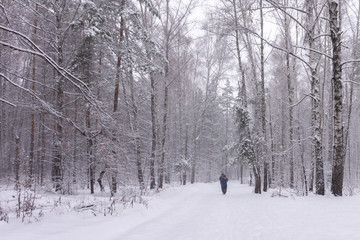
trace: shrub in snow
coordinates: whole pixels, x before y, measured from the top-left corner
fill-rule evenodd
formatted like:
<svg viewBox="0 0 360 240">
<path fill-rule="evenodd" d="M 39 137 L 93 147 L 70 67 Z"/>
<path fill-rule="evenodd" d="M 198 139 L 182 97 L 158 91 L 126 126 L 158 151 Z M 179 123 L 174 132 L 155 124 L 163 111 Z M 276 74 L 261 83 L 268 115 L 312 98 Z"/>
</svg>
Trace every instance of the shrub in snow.
<svg viewBox="0 0 360 240">
<path fill-rule="evenodd" d="M 17 202 L 15 210 L 17 219 L 18 218 L 22 218 L 21 219 L 23 223 L 26 219 L 28 223 L 34 221 L 32 220 L 38 221 L 41 216 L 42 218 L 43 214 L 41 210 L 42 209 L 37 209 L 36 205 L 36 201 L 37 197 L 35 184 L 33 179 L 29 176 L 23 181 L 25 182 L 18 182 L 16 185 L 16 202 Z M 35 213 L 36 208 L 37 212 Z"/>
<path fill-rule="evenodd" d="M 141 194 L 141 191 L 135 188 L 122 188 L 119 192 L 115 197 L 113 196 L 109 198 L 97 197 L 90 198 L 82 201 L 73 207 L 73 210 L 79 213 L 90 213 L 95 216 L 102 215 L 106 216 L 109 215 L 118 215 L 121 211 L 130 207 L 134 207 L 135 204 L 142 205 L 146 207 L 148 206 L 148 202 L 146 198 Z"/>
<path fill-rule="evenodd" d="M 0 206 L 0 221 L 4 221 L 8 223 L 9 221 L 9 219 L 8 212 L 4 210 L 6 209 L 2 208 L 1 204 Z"/>
</svg>

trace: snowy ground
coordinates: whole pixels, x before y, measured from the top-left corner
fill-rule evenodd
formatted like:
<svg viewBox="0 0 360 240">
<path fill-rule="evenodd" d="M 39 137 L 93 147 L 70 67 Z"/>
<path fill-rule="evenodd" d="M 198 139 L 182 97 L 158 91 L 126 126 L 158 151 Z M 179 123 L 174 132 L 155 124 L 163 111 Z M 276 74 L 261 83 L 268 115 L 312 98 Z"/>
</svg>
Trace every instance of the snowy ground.
<svg viewBox="0 0 360 240">
<path fill-rule="evenodd" d="M 260 195 L 253 194 L 249 186 L 233 181 L 229 183 L 227 195 L 221 195 L 219 183 L 205 184 L 197 184 L 180 187 L 173 187 L 153 196 L 149 201 L 148 208 L 140 205 L 127 209 L 117 216 L 104 216 L 93 217 L 72 213 L 44 217 L 42 221 L 29 224 L 0 222 L 0 239 L 9 240 L 164 240 L 239 240 L 243 239 L 250 240 L 355 240 L 360 239 L 360 196 L 335 198 L 331 196 L 287 197 L 271 197 L 271 192 Z"/>
</svg>

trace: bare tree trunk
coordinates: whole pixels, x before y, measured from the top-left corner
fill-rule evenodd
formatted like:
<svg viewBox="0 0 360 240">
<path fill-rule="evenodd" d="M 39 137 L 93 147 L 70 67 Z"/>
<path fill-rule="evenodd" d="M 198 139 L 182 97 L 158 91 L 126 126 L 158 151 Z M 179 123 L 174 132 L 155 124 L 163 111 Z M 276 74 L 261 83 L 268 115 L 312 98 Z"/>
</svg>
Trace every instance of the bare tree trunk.
<svg viewBox="0 0 360 240">
<path fill-rule="evenodd" d="M 249 57 L 253 79 L 257 96 L 255 100 L 256 104 L 255 118 L 254 129 L 262 127 L 258 125 L 261 124 L 261 100 L 259 105 L 259 85 L 257 75 L 257 66 L 253 50 L 251 43 L 250 37 L 248 32 L 246 32 L 245 35 L 245 43 L 249 56 Z M 261 194 L 261 172 L 260 163 L 259 161 L 262 157 L 263 152 L 261 150 L 260 154 L 261 156 L 255 156 L 248 160 L 251 162 L 255 180 L 255 193 L 257 193 Z M 249 129 L 247 131 L 246 129 L 248 139 L 252 139 L 252 138 L 250 131 L 250 126 L 248 125 Z M 245 27 L 248 20 L 248 19 L 245 18 L 244 9 L 242 9 L 243 13 L 243 19 Z M 244 96 L 244 94 L 246 91 L 246 86 L 242 91 L 243 95 L 246 99 L 246 93 Z M 247 112 L 247 100 L 246 100 L 246 104 L 242 106 L 246 109 Z M 255 145 L 253 150 L 255 155 Z M 252 140 L 250 141 L 253 142 Z"/>
<path fill-rule="evenodd" d="M 293 124 L 294 126 L 293 119 L 293 107 L 292 107 L 294 100 L 294 96 L 293 81 L 291 76 L 290 61 L 291 42 L 289 29 L 290 21 L 287 15 L 284 16 L 285 40 L 286 48 L 288 51 L 286 55 L 286 61 L 287 77 L 288 103 L 290 107 L 289 108 L 289 161 L 290 169 L 289 167 L 290 173 L 290 188 L 294 189 L 294 152 L 293 145 L 294 133 Z M 288 5 L 288 1 L 287 4 L 285 5 Z"/>
<path fill-rule="evenodd" d="M 33 177 L 34 158 L 35 139 L 35 115 L 34 110 L 32 110 L 31 117 L 31 123 L 30 140 L 29 159 L 29 173 L 30 177 Z M 35 64 L 36 60 L 35 56 L 33 56 L 33 60 L 32 77 L 33 82 L 32 83 L 32 89 L 35 93 L 35 78 L 36 69 Z"/>
<path fill-rule="evenodd" d="M 140 186 L 141 190 L 145 189 L 144 177 L 142 167 L 141 147 L 141 143 L 139 129 L 138 112 L 138 108 L 135 99 L 134 79 L 132 70 L 131 68 L 129 72 L 130 82 L 130 92 L 132 104 L 132 110 L 134 122 L 134 127 L 135 143 L 136 162 L 138 179 Z"/>
<path fill-rule="evenodd" d="M 260 54 L 260 73 L 261 77 L 260 86 L 260 94 L 261 100 L 260 104 L 261 114 L 261 121 L 263 141 L 262 146 L 262 153 L 261 153 L 263 160 L 263 164 L 264 168 L 263 191 L 267 193 L 268 185 L 268 174 L 269 168 L 268 170 L 269 163 L 268 165 L 267 148 L 267 144 L 268 138 L 267 140 L 266 123 L 266 111 L 265 90 L 265 75 L 264 70 L 265 66 L 264 51 L 264 44 L 263 37 L 264 33 L 263 6 L 263 2 L 264 1 L 260 0 L 260 23 L 261 27 Z"/>
<path fill-rule="evenodd" d="M 161 145 L 161 157 L 159 167 L 159 188 L 163 188 L 164 175 L 165 169 L 165 147 L 166 141 L 167 121 L 168 101 L 168 87 L 167 83 L 168 73 L 168 66 L 166 66 L 165 69 L 165 73 L 164 82 L 165 86 L 164 91 L 164 105 L 163 109 L 164 113 L 163 118 L 163 126 Z"/>
<path fill-rule="evenodd" d="M 0 131 L 0 156 L 4 156 L 0 160 L 0 178 L 5 177 L 8 172 L 6 168 L 10 165 L 5 161 L 5 153 L 7 137 L 6 130 L 8 126 L 7 125 L 7 112 L 5 106 L 5 104 L 0 104 L 0 120 L 1 124 Z M 5 96 L 6 89 L 5 80 L 0 75 L 0 96 Z M 3 60 L 2 52 L 2 48 L 0 48 L 0 64 L 3 65 L 3 63 L 2 58 Z M 3 71 L 6 71 L 5 67 L 2 67 Z"/>
<path fill-rule="evenodd" d="M 271 152 L 271 175 L 269 179 L 269 184 L 270 188 L 272 183 L 273 185 L 275 182 L 275 154 L 274 156 L 275 150 L 275 144 L 273 130 L 272 114 L 271 107 L 271 99 L 269 99 L 269 126 L 270 130 Z"/>
<path fill-rule="evenodd" d="M 98 183 L 100 187 L 100 191 L 103 192 L 105 191 L 105 189 L 102 183 L 102 181 L 103 177 L 106 172 L 106 168 L 105 168 L 100 172 L 99 177 L 97 180 Z M 112 197 L 114 193 L 112 190 Z"/>
<path fill-rule="evenodd" d="M 344 131 L 345 136 L 344 141 L 344 161 L 348 157 L 349 182 L 351 189 L 350 189 L 352 192 L 352 169 L 351 165 L 352 165 L 350 154 L 351 154 L 350 148 L 347 147 L 350 146 L 351 142 L 351 138 L 349 136 L 352 116 L 353 102 L 354 84 L 350 82 L 350 90 L 349 95 L 348 108 L 347 125 L 345 130 Z M 353 47 L 352 58 L 357 59 L 359 54 L 358 53 L 359 42 L 360 16 L 360 6 L 358 9 L 356 28 L 353 39 Z M 354 80 L 355 76 L 355 72 L 358 67 L 358 63 L 353 63 L 353 66 L 352 71 L 350 75 L 350 80 Z M 347 152 L 348 152 L 348 156 L 347 156 Z"/>
<path fill-rule="evenodd" d="M 74 129 L 73 141 L 74 145 L 73 158 L 73 164 L 72 175 L 73 179 L 72 181 L 75 185 L 77 181 L 76 175 L 77 177 L 77 168 L 78 162 L 77 164 L 78 159 L 77 154 L 78 149 L 77 142 L 77 129 Z M 78 99 L 76 99 L 74 105 L 75 103 L 75 107 L 74 120 L 75 124 L 77 123 L 78 119 Z"/>
<path fill-rule="evenodd" d="M 241 165 L 239 166 L 240 170 L 239 168 L 240 174 L 240 183 L 243 184 L 244 184 L 244 178 L 243 180 L 244 174 L 244 164 L 242 162 L 238 165 Z"/>
<path fill-rule="evenodd" d="M 186 124 L 185 142 L 184 150 L 185 152 L 185 159 L 187 162 L 189 158 L 188 153 L 188 124 Z M 187 166 L 185 166 L 182 179 L 183 180 L 182 184 L 185 185 L 186 185 L 187 177 Z"/>
<path fill-rule="evenodd" d="M 308 184 L 307 180 L 305 164 L 304 157 L 305 148 L 301 141 L 301 127 L 302 126 L 298 125 L 298 141 L 300 152 L 301 165 L 302 175 L 303 183 L 304 185 L 305 195 L 308 196 Z M 298 110 L 298 118 L 300 118 L 300 115 Z"/>
<path fill-rule="evenodd" d="M 197 160 L 197 154 L 198 148 L 197 146 L 198 142 L 197 127 L 196 120 L 196 116 L 194 116 L 194 121 L 195 121 L 194 125 L 193 134 L 193 155 L 192 164 L 191 173 L 191 177 L 190 181 L 192 185 L 193 184 L 195 183 L 195 175 Z"/>
<path fill-rule="evenodd" d="M 30 141 L 29 160 L 29 173 L 30 177 L 33 177 L 34 158 L 35 138 L 35 115 L 34 110 L 32 110 L 31 117 L 31 124 Z M 31 88 L 34 93 L 35 91 L 36 71 L 36 57 L 37 56 L 33 55 L 32 60 L 32 86 Z M 35 15 L 34 20 L 33 33 L 35 38 L 37 34 L 37 18 Z M 38 3 L 35 6 L 35 11 L 37 11 L 38 7 Z"/>
<path fill-rule="evenodd" d="M 306 5 L 307 3 L 308 20 L 308 38 L 310 51 L 309 52 L 309 62 L 311 74 L 311 90 L 312 100 L 311 98 L 312 106 L 311 114 L 312 130 L 312 144 L 313 148 L 312 153 L 312 158 L 315 163 L 316 194 L 323 195 L 325 194 L 324 177 L 323 163 L 322 150 L 322 138 L 320 106 L 321 99 L 320 90 L 319 75 L 318 77 L 317 62 L 319 57 L 315 55 L 313 49 L 316 49 L 315 37 L 315 33 L 316 23 L 314 20 L 314 8 L 315 0 L 307 0 Z"/>
<path fill-rule="evenodd" d="M 120 83 L 121 74 L 122 58 L 121 52 L 119 51 L 117 56 L 116 75 L 114 93 L 114 97 L 113 110 L 114 114 L 116 114 L 118 110 L 119 85 Z M 114 163 L 114 166 L 112 167 L 111 178 L 111 193 L 112 195 L 117 192 L 117 173 L 118 175 L 117 168 L 117 164 Z M 122 45 L 124 41 L 125 19 L 122 16 L 120 22 L 119 40 L 120 44 L 120 48 L 123 47 Z M 120 8 L 123 9 L 125 5 L 125 0 L 122 0 Z M 115 143 L 116 139 L 116 138 L 115 134 L 114 132 L 113 140 Z M 101 180 L 102 179 L 101 175 L 98 180 L 100 179 Z M 114 155 L 116 155 L 116 152 L 113 152 Z M 117 159 L 117 157 L 114 158 Z"/>
<path fill-rule="evenodd" d="M 94 194 L 95 176 L 95 159 L 93 155 L 93 140 L 91 134 L 91 120 L 90 115 L 91 113 L 90 108 L 89 106 L 86 110 L 86 126 L 88 131 L 87 134 L 87 155 L 89 162 L 89 167 L 88 172 L 89 170 L 90 186 L 90 190 L 91 194 Z"/>
<path fill-rule="evenodd" d="M 52 173 L 52 179 L 56 191 L 61 191 L 63 186 L 62 185 L 63 178 L 62 171 L 62 158 L 63 160 L 62 148 L 63 136 L 62 138 L 63 130 L 63 122 L 61 118 L 56 116 L 55 125 L 54 148 L 53 152 Z M 63 93 L 64 83 L 60 76 L 58 76 L 57 85 L 57 108 L 59 112 L 63 112 Z"/>
<path fill-rule="evenodd" d="M 329 82 L 329 88 L 326 90 L 329 92 L 328 99 L 328 107 L 327 111 L 328 119 L 328 127 L 327 132 L 328 130 L 327 155 L 327 164 L 333 165 L 333 155 L 334 127 L 334 104 L 333 100 L 334 98 L 333 93 L 334 95 L 334 88 L 333 83 L 334 82 L 325 80 L 330 78 L 330 73 L 331 75 L 330 69 L 331 63 L 329 58 L 325 58 L 324 61 L 324 82 Z M 332 51 L 330 48 L 329 40 L 325 38 L 325 50 L 330 56 Z M 327 22 L 326 30 L 327 29 L 328 31 L 330 22 Z"/>
<path fill-rule="evenodd" d="M 15 181 L 15 189 L 17 190 L 20 186 L 20 167 L 21 163 L 20 154 L 20 147 L 21 149 L 20 142 L 20 137 L 18 133 L 15 136 L 15 158 L 14 163 Z"/>
<path fill-rule="evenodd" d="M 239 105 L 247 111 L 248 105 L 247 101 L 246 86 L 245 72 L 243 68 L 240 50 L 240 39 L 239 26 L 237 12 L 236 2 L 237 1 L 233 0 L 233 10 L 235 22 L 235 34 L 236 46 L 237 56 L 238 68 L 241 75 L 241 83 L 239 83 Z M 253 165 L 252 166 L 255 177 L 255 181 L 260 181 L 255 183 L 255 193 L 261 193 L 261 181 L 261 177 L 256 174 L 260 174 L 260 171 L 258 171 L 259 167 L 260 166 L 254 165 L 256 163 L 256 159 L 252 159 L 251 161 Z M 245 132 L 246 137 L 251 138 L 250 129 L 249 124 L 245 127 L 247 128 L 246 133 Z M 239 163 L 242 165 L 240 167 L 241 183 L 243 183 L 243 163 Z M 256 80 L 256 72 L 257 71 L 253 72 L 254 77 Z M 249 50 L 249 54 L 252 53 L 250 48 Z M 241 134 L 240 135 L 240 137 L 244 137 Z M 243 159 L 243 157 L 240 158 Z"/>
<path fill-rule="evenodd" d="M 229 120 L 229 113 L 228 102 L 226 108 L 225 116 L 226 120 L 225 118 L 225 146 L 228 146 L 228 136 Z M 228 155 L 228 151 L 225 151 L 224 166 L 225 171 L 225 175 L 229 175 L 228 174 L 227 166 L 229 161 L 228 159 L 229 159 Z"/>
<path fill-rule="evenodd" d="M 169 75 L 169 66 L 168 62 L 167 62 L 165 66 L 164 85 L 164 99 L 163 112 L 164 110 L 163 117 L 163 124 L 162 128 L 163 128 L 161 144 L 161 157 L 159 167 L 159 181 L 158 186 L 159 188 L 163 188 L 164 175 L 165 167 L 165 151 L 166 137 L 167 125 L 168 103 L 168 89 L 169 87 L 167 82 Z M 166 60 L 169 61 L 169 47 L 170 42 L 169 21 L 169 13 L 170 15 L 169 2 L 171 0 L 166 0 L 166 12 L 165 33 L 165 54 Z"/>
<path fill-rule="evenodd" d="M 155 161 L 156 153 L 155 155 L 156 149 L 157 141 L 156 143 L 157 138 L 156 129 L 156 96 L 155 90 L 156 92 L 155 85 L 155 79 L 153 75 L 154 74 L 150 74 L 151 90 L 151 120 L 152 134 L 151 149 L 150 168 L 150 189 L 154 189 L 156 185 L 155 176 Z"/>
<path fill-rule="evenodd" d="M 116 79 L 115 83 L 114 94 L 113 111 L 115 119 L 117 119 L 116 116 L 118 109 L 118 108 L 119 89 L 121 70 L 121 59 L 120 52 L 117 59 L 117 64 Z M 110 173 L 111 177 L 111 195 L 112 195 L 117 192 L 117 167 L 115 163 L 114 164 Z M 113 142 L 116 142 L 117 140 L 116 134 L 114 129 L 113 138 Z M 101 188 L 102 183 L 101 180 L 103 175 L 100 175 L 98 181 Z M 113 150 L 114 157 L 115 155 L 114 159 L 117 159 L 117 153 Z M 120 37 L 121 39 L 122 30 L 120 30 Z M 122 19 L 121 17 L 121 21 L 122 23 Z"/>
<path fill-rule="evenodd" d="M 315 169 L 315 165 L 313 161 L 311 163 L 310 173 L 309 186 L 309 191 L 312 192 L 314 191 L 314 187 L 315 173 L 314 175 Z"/>
<path fill-rule="evenodd" d="M 341 79 L 342 75 L 341 55 L 341 27 L 339 21 L 339 15 L 338 15 L 340 6 L 338 1 L 329 1 L 330 33 L 332 42 L 333 50 L 333 55 L 332 59 L 333 63 L 333 75 L 332 80 L 334 88 L 334 144 L 332 176 L 332 184 L 331 189 L 332 193 L 336 196 L 342 196 L 343 183 L 344 171 L 344 142 L 343 119 L 342 112 L 343 106 L 342 101 L 343 95 L 342 90 L 343 88 Z"/>
<path fill-rule="evenodd" d="M 91 130 L 95 128 L 91 126 L 91 105 L 87 105 L 85 112 L 86 134 L 86 147 L 88 162 L 88 170 L 89 176 L 90 190 L 91 194 L 94 194 L 95 188 L 95 176 L 96 160 L 94 152 L 94 135 Z M 82 47 L 81 54 L 83 54 L 82 64 L 82 68 L 84 77 L 84 81 L 90 88 L 94 79 L 93 78 L 92 68 L 93 66 L 93 40 L 94 40 L 92 36 L 86 36 L 83 43 Z"/>
<path fill-rule="evenodd" d="M 44 171 L 44 167 L 46 159 L 46 142 L 45 125 L 45 118 L 44 114 L 41 114 L 41 149 L 40 166 L 39 176 L 40 178 L 40 185 L 43 186 L 44 182 L 45 175 Z"/>
<path fill-rule="evenodd" d="M 244 152 L 241 157 L 246 157 L 252 169 L 254 175 L 255 181 L 255 188 L 254 192 L 261 195 L 261 172 L 260 163 L 257 156 L 254 148 L 254 144 L 251 136 L 248 113 L 247 108 L 246 89 L 246 85 L 244 77 L 242 80 L 240 105 L 237 109 L 238 127 L 239 134 L 240 138 L 240 142 L 241 146 L 240 147 Z"/>
<path fill-rule="evenodd" d="M 55 117 L 55 126 L 54 147 L 53 151 L 52 172 L 52 179 L 56 191 L 61 191 L 63 188 L 63 175 L 62 171 L 63 157 L 63 148 L 62 150 L 63 142 L 63 119 L 60 117 Z M 57 0 L 54 4 L 59 4 L 59 6 L 55 6 L 56 10 L 55 16 L 56 20 L 57 55 L 57 64 L 62 67 L 63 63 L 63 43 L 61 33 L 62 35 L 62 14 L 65 7 L 66 2 Z M 64 80 L 62 75 L 57 71 L 56 82 L 56 107 L 58 112 L 62 114 L 64 106 Z"/>
<path fill-rule="evenodd" d="M 350 195 L 352 195 L 353 194 L 352 189 L 352 183 L 351 174 L 352 176 L 351 167 L 351 155 L 350 157 L 351 151 L 350 152 L 351 149 L 347 146 L 351 146 L 351 139 L 349 136 L 349 132 L 351 124 L 352 107 L 353 103 L 353 91 L 354 91 L 353 87 L 353 83 L 350 83 L 349 98 L 348 103 L 347 122 L 346 128 L 344 130 L 344 160 L 345 162 L 347 157 L 348 159 L 348 174 L 350 191 Z"/>
<path fill-rule="evenodd" d="M 328 114 L 329 118 L 328 135 L 328 155 L 327 160 L 329 164 L 332 164 L 333 162 L 333 150 L 334 132 L 334 122 L 333 115 L 334 111 L 333 96 L 334 91 L 333 88 L 333 83 L 331 80 L 330 84 L 329 99 Z"/>
</svg>

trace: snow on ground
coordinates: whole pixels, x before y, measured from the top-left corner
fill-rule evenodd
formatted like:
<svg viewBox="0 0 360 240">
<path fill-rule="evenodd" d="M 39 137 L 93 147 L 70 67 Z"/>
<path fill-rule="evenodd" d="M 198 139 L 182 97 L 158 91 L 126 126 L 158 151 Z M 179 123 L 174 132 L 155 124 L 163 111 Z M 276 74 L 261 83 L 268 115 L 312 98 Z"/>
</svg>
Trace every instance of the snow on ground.
<svg viewBox="0 0 360 240">
<path fill-rule="evenodd" d="M 335 240 L 343 239 L 348 240 L 360 240 L 360 197 L 311 196 L 307 197 L 271 197 L 271 191 L 261 195 L 252 194 L 252 188 L 246 185 L 241 185 L 235 181 L 229 181 L 227 195 L 221 195 L 219 183 L 189 185 L 180 187 L 171 187 L 151 197 L 148 204 L 148 209 L 141 205 L 127 209 L 117 216 L 102 216 L 92 217 L 74 213 L 46 216 L 41 221 L 30 224 L 0 222 L 0 239 L 9 240 L 144 240 L 239 240 L 243 239 L 250 240 Z"/>
</svg>

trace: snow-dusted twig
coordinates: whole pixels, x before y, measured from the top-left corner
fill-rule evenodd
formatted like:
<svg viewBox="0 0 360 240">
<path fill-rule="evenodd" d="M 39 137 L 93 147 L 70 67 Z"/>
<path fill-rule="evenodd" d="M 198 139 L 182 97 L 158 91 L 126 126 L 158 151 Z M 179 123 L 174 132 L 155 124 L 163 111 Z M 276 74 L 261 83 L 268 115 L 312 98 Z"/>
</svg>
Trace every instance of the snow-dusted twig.
<svg viewBox="0 0 360 240">
<path fill-rule="evenodd" d="M 2 98 L 0 98 L 0 101 L 10 105 L 14 107 L 18 107 L 16 105 Z"/>
</svg>

